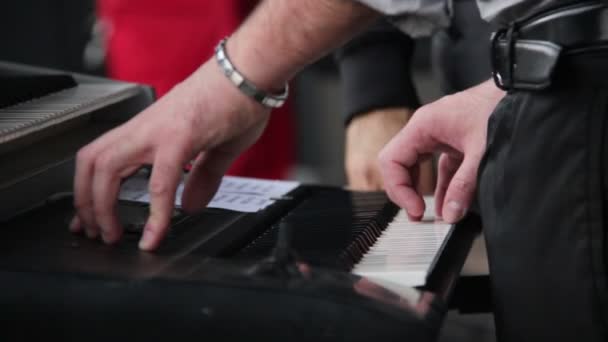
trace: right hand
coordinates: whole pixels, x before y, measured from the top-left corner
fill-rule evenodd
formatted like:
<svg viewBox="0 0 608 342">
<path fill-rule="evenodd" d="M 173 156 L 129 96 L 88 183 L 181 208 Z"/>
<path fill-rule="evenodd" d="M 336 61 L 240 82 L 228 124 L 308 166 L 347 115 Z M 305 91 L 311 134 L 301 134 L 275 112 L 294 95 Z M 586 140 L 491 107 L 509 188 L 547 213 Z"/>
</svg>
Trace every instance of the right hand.
<svg viewBox="0 0 608 342">
<path fill-rule="evenodd" d="M 197 160 L 188 178 L 182 198 L 182 207 L 189 212 L 204 208 L 216 191 L 225 172 L 235 158 L 246 148 L 255 142 L 262 132 L 269 117 L 269 110 L 242 94 L 221 72 L 214 60 L 210 60 L 186 80 L 177 86 L 157 102 L 126 123 L 110 131 L 79 151 L 77 159 L 75 182 L 75 203 L 77 213 L 70 227 L 73 232 L 84 230 L 89 238 L 95 238 L 100 234 L 105 242 L 113 243 L 119 240 L 122 234 L 122 227 L 116 215 L 115 207 L 121 181 L 144 165 L 153 165 L 149 188 L 151 198 L 150 213 L 140 243 L 140 249 L 149 250 L 157 248 L 168 229 L 177 187 L 185 165 L 198 155 Z"/>
<path fill-rule="evenodd" d="M 413 110 L 403 107 L 381 109 L 358 115 L 351 120 L 346 129 L 345 156 L 345 168 L 349 189 L 360 191 L 374 191 L 383 190 L 384 186 L 378 161 L 378 156 L 383 147 L 404 127 L 413 114 Z M 419 191 L 424 194 L 432 194 L 434 187 L 434 178 L 432 160 L 429 159 L 421 164 L 417 186 Z"/>
<path fill-rule="evenodd" d="M 490 115 L 504 94 L 491 80 L 459 93 L 445 97 L 419 109 L 401 132 L 385 147 L 380 156 L 381 167 L 388 195 L 396 204 L 405 209 L 412 220 L 421 220 L 425 209 L 424 200 L 415 188 L 416 180 L 416 171 L 421 161 L 436 151 L 442 152 L 438 165 L 438 179 L 435 195 L 437 215 L 450 224 L 460 220 L 466 213 L 473 199 L 476 188 L 477 172 L 481 158 L 485 150 L 487 123 Z"/>
</svg>

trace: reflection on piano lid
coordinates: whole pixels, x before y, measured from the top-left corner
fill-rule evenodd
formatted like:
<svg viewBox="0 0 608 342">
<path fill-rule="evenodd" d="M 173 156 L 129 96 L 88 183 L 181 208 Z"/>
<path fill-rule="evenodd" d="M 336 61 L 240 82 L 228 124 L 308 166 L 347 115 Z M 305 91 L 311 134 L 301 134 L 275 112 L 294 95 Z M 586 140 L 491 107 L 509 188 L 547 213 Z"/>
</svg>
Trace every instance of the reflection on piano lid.
<svg viewBox="0 0 608 342">
<path fill-rule="evenodd" d="M 73 159 L 78 149 L 106 131 L 127 120 L 152 102 L 153 94 L 149 88 L 133 84 L 107 80 L 100 78 L 8 63 L 0 63 L 0 166 L 0 198 L 3 204 L 0 208 L 0 221 L 41 203 L 54 193 L 71 191 L 73 170 Z"/>
<path fill-rule="evenodd" d="M 296 208 L 284 218 L 282 222 L 288 222 L 293 230 L 293 249 L 302 261 L 316 265 L 335 268 L 367 277 L 386 286 L 392 284 L 402 286 L 423 286 L 452 228 L 451 224 L 435 220 L 434 209 L 434 201 L 429 197 L 424 198 L 427 206 L 422 222 L 411 222 L 403 210 L 399 210 L 381 193 L 326 192 L 321 195 L 313 195 Z M 253 241 L 239 253 L 241 258 L 268 255 L 276 243 L 279 226 L 275 225 Z"/>
<path fill-rule="evenodd" d="M 3 241 L 7 242 L 0 250 L 0 276 L 3 280 L 0 302 L 5 304 L 4 313 L 11 313 L 4 322 L 37 321 L 37 331 L 69 330 L 76 337 L 94 336 L 103 341 L 119 331 L 123 337 L 162 337 L 193 341 L 203 335 L 210 339 L 238 341 L 265 337 L 307 341 L 328 340 L 366 341 L 373 337 L 395 340 L 432 341 L 438 332 L 460 270 L 479 227 L 475 224 L 452 228 L 442 244 L 437 236 L 432 237 L 433 245 L 441 247 L 436 250 L 425 247 L 426 243 L 412 241 L 410 250 L 420 249 L 429 257 L 413 265 L 416 273 L 422 263 L 428 269 L 423 286 L 405 291 L 376 277 L 369 279 L 352 274 L 384 240 L 399 230 L 412 230 L 414 226 L 399 229 L 399 209 L 382 193 L 358 193 L 330 187 L 300 186 L 283 199 L 256 213 L 241 213 L 218 209 L 207 209 L 196 215 L 174 212 L 171 230 L 158 251 L 152 254 L 138 251 L 137 245 L 149 208 L 141 203 L 125 202 L 120 203 L 121 218 L 126 230 L 120 243 L 112 247 L 68 232 L 67 223 L 72 214 L 72 198 L 60 198 L 4 224 Z M 276 246 L 278 231 L 287 224 L 293 228 L 292 248 L 300 265 L 307 264 L 299 273 L 264 273 L 252 272 L 265 262 Z M 214 313 L 201 315 L 201 308 Z M 294 331 L 307 333 L 296 338 Z M 151 320 L 165 323 L 150 325 Z M 334 332 L 325 339 L 328 329 Z M 102 322 L 93 326 L 86 322 Z M 54 303 L 61 303 L 59 312 Z"/>
</svg>

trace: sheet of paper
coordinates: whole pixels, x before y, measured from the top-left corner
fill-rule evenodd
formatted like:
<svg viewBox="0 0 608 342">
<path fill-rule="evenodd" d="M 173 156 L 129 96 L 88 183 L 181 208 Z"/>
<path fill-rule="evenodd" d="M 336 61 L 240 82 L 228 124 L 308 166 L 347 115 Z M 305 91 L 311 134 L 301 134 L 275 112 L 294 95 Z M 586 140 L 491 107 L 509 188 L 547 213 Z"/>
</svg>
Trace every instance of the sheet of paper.
<svg viewBox="0 0 608 342">
<path fill-rule="evenodd" d="M 142 202 L 144 197 L 148 195 L 148 180 L 149 179 L 137 176 L 135 176 L 130 178 L 121 185 L 119 196 L 119 200 L 126 200 L 138 202 Z"/>
<path fill-rule="evenodd" d="M 243 212 L 255 212 L 265 208 L 279 199 L 298 186 L 299 182 L 289 181 L 266 180 L 250 178 L 229 176 L 224 176 L 217 192 L 208 205 L 209 208 L 218 208 L 238 211 Z M 150 199 L 148 191 L 148 178 L 136 176 L 129 179 L 121 185 L 121 190 L 118 199 L 149 203 Z M 175 203 L 177 207 L 181 207 L 181 197 L 184 186 L 182 182 L 177 188 Z"/>
<path fill-rule="evenodd" d="M 290 181 L 267 180 L 251 178 L 231 176 L 224 176 L 218 191 L 224 193 L 230 193 L 249 194 L 258 196 L 262 196 L 270 198 L 280 198 L 298 186 L 300 182 Z"/>
</svg>

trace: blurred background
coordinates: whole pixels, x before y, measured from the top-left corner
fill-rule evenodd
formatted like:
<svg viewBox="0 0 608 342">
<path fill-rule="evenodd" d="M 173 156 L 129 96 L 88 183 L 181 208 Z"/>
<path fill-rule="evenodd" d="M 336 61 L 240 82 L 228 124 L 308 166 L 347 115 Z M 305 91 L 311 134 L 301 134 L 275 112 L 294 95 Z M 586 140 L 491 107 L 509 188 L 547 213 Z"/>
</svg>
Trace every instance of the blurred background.
<svg viewBox="0 0 608 342">
<path fill-rule="evenodd" d="M 0 60 L 9 61 L 110 77 L 106 64 L 107 50 L 105 44 L 107 35 L 111 29 L 97 14 L 95 0 L 22 0 L 3 2 L 0 6 Z M 332 57 L 327 57 L 310 66 L 295 79 L 292 85 L 294 95 L 292 104 L 296 139 L 294 140 L 295 160 L 286 178 L 336 185 L 345 185 L 343 158 L 344 142 L 344 127 L 339 73 Z M 421 40 L 417 45 L 413 68 L 419 95 L 424 103 L 439 97 L 439 90 L 432 78 L 429 66 L 428 40 Z"/>
<path fill-rule="evenodd" d="M 108 35 L 112 34 L 112 26 L 100 16 L 100 6 L 92 0 L 20 0 L 16 1 L 3 1 L 0 5 L 0 60 L 9 61 L 108 77 L 113 77 L 122 69 L 108 64 Z M 338 185 L 345 185 L 344 160 L 344 126 L 339 72 L 332 57 L 326 57 L 305 69 L 294 81 L 291 108 L 293 135 L 294 153 L 285 177 L 302 181 Z M 441 341 L 494 341 L 492 315 L 460 315 L 451 312 Z M 437 98 L 441 93 L 430 67 L 429 40 L 422 39 L 417 42 L 413 66 L 416 87 L 421 101 L 426 103 Z M 101 0 L 107 13 L 129 20 L 128 9 L 120 6 L 121 0 Z M 145 7 L 159 0 L 122 0 L 122 3 L 138 4 Z M 137 56 L 130 56 L 135 66 L 122 71 L 128 80 L 131 69 L 137 69 Z M 229 2 L 200 0 L 200 4 L 224 4 Z M 162 23 L 151 23 L 143 21 L 140 25 L 159 25 L 155 30 L 163 30 Z M 214 34 L 220 35 L 230 31 L 230 24 Z M 147 43 L 159 45 L 175 43 L 161 40 Z M 211 54 L 210 50 L 199 57 L 200 64 Z M 251 8 L 251 0 L 235 1 Z M 156 89 L 160 94 L 168 89 Z M 174 0 L 176 4 L 186 0 Z"/>
</svg>

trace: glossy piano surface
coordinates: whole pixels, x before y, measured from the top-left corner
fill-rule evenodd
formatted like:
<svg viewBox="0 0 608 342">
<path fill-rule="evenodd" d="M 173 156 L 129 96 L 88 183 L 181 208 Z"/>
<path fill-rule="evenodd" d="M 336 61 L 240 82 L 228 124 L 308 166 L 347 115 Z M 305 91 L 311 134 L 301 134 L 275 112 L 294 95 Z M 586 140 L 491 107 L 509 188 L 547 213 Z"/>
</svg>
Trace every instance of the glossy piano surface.
<svg viewBox="0 0 608 342">
<path fill-rule="evenodd" d="M 0 250 L 0 270 L 5 290 L 0 301 L 5 307 L 21 307 L 21 312 L 5 311 L 4 323 L 46 319 L 39 327 L 58 335 L 63 328 L 72 336 L 84 336 L 94 331 L 98 339 L 110 338 L 110 332 L 126 329 L 125 336 L 178 336 L 180 340 L 189 340 L 200 334 L 214 339 L 239 340 L 248 334 L 261 338 L 285 338 L 291 340 L 338 340 L 361 341 L 374 337 L 394 338 L 407 337 L 414 341 L 432 341 L 437 334 L 469 248 L 479 229 L 478 222 L 472 218 L 450 234 L 433 265 L 426 284 L 417 288 L 402 286 L 386 288 L 375 281 L 349 273 L 357 256 L 348 250 L 368 239 L 370 248 L 373 244 L 368 231 L 377 231 L 379 237 L 398 211 L 383 194 L 355 193 L 336 188 L 302 186 L 290 193 L 289 198 L 255 214 L 236 213 L 214 208 L 194 217 L 176 213 L 171 234 L 156 254 L 137 251 L 138 227 L 146 213 L 146 207 L 123 202 L 122 217 L 129 231 L 117 246 L 107 246 L 67 232 L 67 223 L 72 213 L 71 198 L 57 198 L 35 211 L 12 220 L 4 226 L 6 246 Z M 272 235 L 283 221 L 296 222 L 292 245 L 297 257 L 289 264 L 268 264 L 273 251 L 272 244 L 260 244 L 264 236 Z M 181 317 L 167 325 L 149 325 L 170 317 Z M 103 328 L 86 322 L 104 322 Z"/>
<path fill-rule="evenodd" d="M 71 191 L 74 165 L 73 160 L 78 149 L 110 129 L 127 120 L 153 102 L 153 94 L 150 88 L 144 86 L 54 70 L 0 62 L 0 166 L 0 222 L 43 202 L 48 197 L 57 193 Z"/>
</svg>

